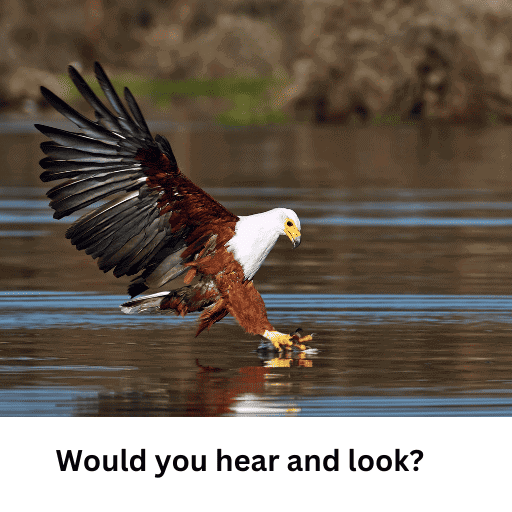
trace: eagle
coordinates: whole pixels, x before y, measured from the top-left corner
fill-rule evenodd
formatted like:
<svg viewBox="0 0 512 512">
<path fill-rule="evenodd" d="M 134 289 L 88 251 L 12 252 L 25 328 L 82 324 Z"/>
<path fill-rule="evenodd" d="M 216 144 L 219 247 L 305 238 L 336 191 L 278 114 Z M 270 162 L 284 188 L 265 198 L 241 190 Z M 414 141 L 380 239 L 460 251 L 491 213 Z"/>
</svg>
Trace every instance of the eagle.
<svg viewBox="0 0 512 512">
<path fill-rule="evenodd" d="M 263 299 L 253 284 L 253 278 L 280 235 L 288 236 L 295 249 L 301 242 L 301 224 L 295 212 L 284 207 L 248 216 L 236 216 L 190 180 L 180 170 L 168 140 L 160 135 L 152 136 L 135 98 L 128 88 L 124 88 L 124 98 L 128 109 L 119 97 L 101 65 L 94 63 L 95 76 L 111 108 L 103 103 L 73 66 L 68 67 L 69 76 L 80 93 L 94 111 L 95 122 L 82 115 L 44 86 L 40 91 L 49 104 L 79 128 L 79 133 L 36 124 L 36 128 L 51 140 L 42 143 L 41 148 L 46 157 L 40 161 L 42 181 L 66 180 L 47 191 L 54 219 L 60 219 L 94 204 L 94 209 L 85 213 L 67 229 L 66 236 L 76 248 L 91 256 L 103 272 L 113 271 L 114 276 L 134 276 L 127 290 L 132 299 L 119 306 L 127 314 L 145 311 L 173 312 L 182 316 L 194 312 L 201 312 L 196 336 L 230 313 L 247 333 L 262 336 L 278 351 L 296 348 L 304 351 L 311 336 L 301 336 L 299 329 L 293 334 L 280 333 L 269 323 Z M 161 288 L 181 276 L 183 287 L 141 295 L 148 290 Z"/>
</svg>

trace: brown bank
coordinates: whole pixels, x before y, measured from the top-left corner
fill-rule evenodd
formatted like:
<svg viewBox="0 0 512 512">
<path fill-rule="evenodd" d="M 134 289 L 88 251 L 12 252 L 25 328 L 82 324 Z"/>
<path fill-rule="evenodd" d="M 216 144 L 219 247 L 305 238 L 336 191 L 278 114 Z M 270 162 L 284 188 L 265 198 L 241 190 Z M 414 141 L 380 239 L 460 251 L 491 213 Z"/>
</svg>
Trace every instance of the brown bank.
<svg viewBox="0 0 512 512">
<path fill-rule="evenodd" d="M 440 119 L 452 122 L 509 122 L 512 118 L 512 56 L 510 42 L 512 36 L 511 7 L 506 1 L 480 2 L 473 0 L 361 1 L 311 0 L 185 0 L 166 3 L 155 0 L 109 1 L 97 0 L 35 3 L 25 0 L 5 0 L 0 11 L 2 51 L 0 55 L 0 101 L 4 110 L 33 113 L 41 103 L 38 87 L 41 83 L 56 91 L 58 74 L 71 62 L 80 63 L 87 72 L 94 60 L 101 60 L 113 72 L 129 71 L 147 77 L 173 80 L 217 78 L 235 74 L 242 77 L 277 77 L 281 84 L 269 91 L 268 102 L 297 119 L 344 122 L 354 119 L 393 124 L 412 119 Z"/>
</svg>

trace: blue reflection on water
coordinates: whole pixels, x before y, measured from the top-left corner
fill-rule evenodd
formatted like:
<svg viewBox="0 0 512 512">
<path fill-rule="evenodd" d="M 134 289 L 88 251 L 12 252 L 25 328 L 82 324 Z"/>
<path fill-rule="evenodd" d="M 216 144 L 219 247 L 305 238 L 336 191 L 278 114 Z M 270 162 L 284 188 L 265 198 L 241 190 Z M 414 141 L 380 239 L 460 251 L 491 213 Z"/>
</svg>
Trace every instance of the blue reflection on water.
<svg viewBox="0 0 512 512">
<path fill-rule="evenodd" d="M 282 294 L 262 294 L 271 318 L 276 317 L 288 321 L 300 320 L 307 316 L 309 322 L 329 324 L 349 325 L 355 322 L 369 324 L 401 321 L 414 322 L 466 323 L 496 321 L 511 324 L 512 296 L 460 295 L 423 295 L 343 294 L 337 295 L 315 294 L 302 295 Z M 198 314 L 189 315 L 184 318 L 169 314 L 156 315 L 152 314 L 126 315 L 120 312 L 119 306 L 129 298 L 124 295 L 101 295 L 88 292 L 11 292 L 0 292 L 0 328 L 6 329 L 21 328 L 40 328 L 65 325 L 74 326 L 102 327 L 114 325 L 126 328 L 136 328 L 150 324 L 154 328 L 164 328 L 173 325 L 195 322 Z M 224 321 L 235 322 L 228 316 Z"/>
<path fill-rule="evenodd" d="M 385 417 L 398 416 L 402 417 L 479 416 L 512 416 L 512 397 L 433 397 L 411 396 L 351 396 L 277 397 L 267 397 L 259 395 L 240 395 L 231 407 L 230 416 L 330 416 Z M 78 414 L 96 414 L 99 394 L 104 390 L 100 387 L 71 387 L 52 386 L 48 387 L 19 387 L 11 389 L 0 389 L 0 416 L 70 416 Z M 176 404 L 171 404 L 173 413 L 186 416 L 186 408 L 181 409 Z M 512 390 L 506 390 L 502 393 L 508 393 Z M 151 414 L 151 407 L 146 413 Z"/>
<path fill-rule="evenodd" d="M 385 196 L 381 198 L 382 191 L 370 189 L 364 191 L 366 196 L 375 197 L 375 201 L 355 200 L 337 191 L 326 189 L 315 190 L 271 188 L 206 188 L 213 196 L 224 197 L 223 203 L 230 209 L 253 208 L 261 211 L 261 196 L 266 197 L 269 207 L 282 205 L 284 200 L 287 207 L 301 211 L 301 222 L 306 225 L 349 226 L 380 226 L 471 227 L 499 227 L 512 225 L 512 218 L 497 217 L 492 212 L 505 212 L 512 209 L 512 201 L 493 201 L 485 200 L 487 191 L 478 191 L 475 200 L 467 200 L 475 196 L 474 191 L 450 190 L 385 190 Z M 48 206 L 48 200 L 44 198 L 44 188 L 0 187 L 0 224 L 44 224 L 57 222 L 52 218 L 52 211 Z M 78 214 L 61 219 L 60 223 L 71 223 L 78 219 L 81 214 L 92 209 L 88 207 Z M 308 198 L 308 202 L 298 201 L 296 197 L 311 194 L 315 199 Z M 450 212 L 467 212 L 464 217 L 451 216 Z M 436 197 L 442 199 L 457 195 L 452 200 L 435 200 Z M 403 217 L 409 212 L 419 215 Z M 257 199 L 255 204 L 251 204 L 251 197 Z M 243 197 L 243 200 L 231 199 Z M 17 236 L 13 230 L 11 236 Z M 103 203 L 99 201 L 95 207 Z"/>
<path fill-rule="evenodd" d="M 71 416 L 75 413 L 77 401 L 81 401 L 85 399 L 95 399 L 98 395 L 98 390 L 85 388 L 65 387 L 54 386 L 50 387 L 22 387 L 11 389 L 0 389 L 0 416 L 9 416 L 14 417 L 21 416 L 25 417 L 64 416 Z"/>
<path fill-rule="evenodd" d="M 388 396 L 373 396 L 369 397 L 349 396 L 320 396 L 295 398 L 291 397 L 275 397 L 269 398 L 252 395 L 240 396 L 232 408 L 233 415 L 242 416 L 354 416 L 363 417 L 416 416 L 512 416 L 512 398 L 488 397 L 456 397 Z M 512 389 L 502 392 L 510 393 Z"/>
<path fill-rule="evenodd" d="M 302 225 L 326 225 L 349 226 L 399 226 L 444 227 L 493 227 L 512 226 L 512 218 L 473 218 L 469 217 L 461 218 L 453 218 L 403 217 L 390 217 L 386 218 L 382 217 L 375 218 L 371 217 L 350 217 L 335 216 L 331 217 L 319 217 L 311 218 L 305 217 L 301 218 Z M 51 210 L 35 215 L 31 213 L 0 213 L 0 223 L 9 224 L 22 224 L 26 223 L 35 224 L 44 224 L 58 222 L 52 218 Z M 78 219 L 79 215 L 70 215 L 64 219 L 60 219 L 58 223 L 71 223 Z M 230 207 L 228 203 L 226 207 Z"/>
<path fill-rule="evenodd" d="M 50 231 L 36 230 L 0 230 L 0 237 L 6 238 L 7 237 L 13 237 L 17 238 L 26 237 L 38 237 L 50 235 Z"/>
<path fill-rule="evenodd" d="M 352 217 L 324 217 L 322 218 L 309 218 L 300 221 L 305 224 L 328 225 L 361 226 L 405 226 L 409 227 L 413 226 L 430 227 L 483 227 L 481 226 L 489 227 L 512 226 L 512 218 L 432 218 L 420 217 L 374 218 Z"/>
</svg>

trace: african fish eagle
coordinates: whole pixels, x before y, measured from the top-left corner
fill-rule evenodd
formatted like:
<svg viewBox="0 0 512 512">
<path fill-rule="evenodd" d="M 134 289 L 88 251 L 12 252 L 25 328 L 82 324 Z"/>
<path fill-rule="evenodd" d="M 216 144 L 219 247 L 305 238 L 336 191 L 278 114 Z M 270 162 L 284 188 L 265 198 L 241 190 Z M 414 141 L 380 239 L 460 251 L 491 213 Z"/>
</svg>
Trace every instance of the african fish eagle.
<svg viewBox="0 0 512 512">
<path fill-rule="evenodd" d="M 83 250 L 98 261 L 99 268 L 105 272 L 113 270 L 115 277 L 136 275 L 127 289 L 132 300 L 120 305 L 123 312 L 134 313 L 146 310 L 171 311 L 183 315 L 201 310 L 197 335 L 230 313 L 248 333 L 260 335 L 269 340 L 277 350 L 294 346 L 304 350 L 303 341 L 310 340 L 311 336 L 288 335 L 275 330 L 268 320 L 263 299 L 253 285 L 253 278 L 280 235 L 287 235 L 295 249 L 301 242 L 300 222 L 295 212 L 289 209 L 278 208 L 259 214 L 237 217 L 180 172 L 168 140 L 160 135 L 152 136 L 138 105 L 128 89 L 123 90 L 130 113 L 125 107 L 99 63 L 94 63 L 95 75 L 114 112 L 104 105 L 73 66 L 68 67 L 70 77 L 80 93 L 94 110 L 96 122 L 83 116 L 46 88 L 41 86 L 42 95 L 54 108 L 78 127 L 82 133 L 76 133 L 41 125 L 35 127 L 52 140 L 41 143 L 41 148 L 46 156 L 39 162 L 44 171 L 41 175 L 41 181 L 67 180 L 48 191 L 55 218 L 60 219 L 97 202 L 109 199 L 81 217 L 69 227 L 65 235 L 78 250 Z M 138 296 L 149 289 L 159 288 L 182 275 L 184 286 L 173 290 Z"/>
</svg>

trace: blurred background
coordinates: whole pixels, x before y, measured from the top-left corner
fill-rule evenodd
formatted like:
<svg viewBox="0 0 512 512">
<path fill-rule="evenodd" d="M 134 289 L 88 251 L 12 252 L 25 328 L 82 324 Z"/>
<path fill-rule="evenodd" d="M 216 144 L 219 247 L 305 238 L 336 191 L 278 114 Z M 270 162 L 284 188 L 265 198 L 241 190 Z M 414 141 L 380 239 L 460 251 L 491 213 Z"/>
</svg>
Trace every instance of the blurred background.
<svg viewBox="0 0 512 512">
<path fill-rule="evenodd" d="M 512 122 L 512 3 L 507 0 L 79 0 L 52 0 L 45 3 L 31 0 L 2 0 L 0 7 L 0 105 L 3 113 L 33 113 L 44 106 L 37 88 L 41 83 L 74 99 L 65 76 L 66 65 L 73 63 L 87 73 L 97 59 L 113 74 L 123 74 L 139 97 L 143 95 L 154 108 L 153 115 L 172 115 L 174 119 L 214 120 L 227 124 L 273 123 L 294 120 L 317 122 L 394 124 L 424 119 L 435 119 L 453 122 Z"/>
<path fill-rule="evenodd" d="M 512 415 L 512 316 L 512 191 L 510 184 L 512 157 L 512 2 L 464 0 L 359 1 L 307 0 L 115 0 L 53 1 L 3 0 L 0 4 L 0 330 L 0 415 Z M 153 132 L 168 137 L 181 170 L 238 216 L 280 207 L 294 208 L 302 222 L 302 245 L 296 250 L 280 238 L 255 278 L 273 326 L 286 333 L 300 327 L 316 334 L 312 344 L 318 353 L 258 353 L 258 338 L 245 334 L 229 316 L 195 339 L 195 317 L 123 315 L 117 306 L 126 300 L 128 280 L 100 272 L 94 260 L 71 246 L 64 233 L 77 214 L 55 222 L 45 194 L 50 186 L 39 181 L 42 135 L 33 128 L 34 121 L 75 130 L 43 101 L 38 88 L 44 84 L 87 115 L 91 113 L 67 77 L 67 64 L 73 64 L 99 93 L 91 66 L 100 60 L 119 91 L 127 85 L 137 98 Z"/>
</svg>

